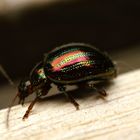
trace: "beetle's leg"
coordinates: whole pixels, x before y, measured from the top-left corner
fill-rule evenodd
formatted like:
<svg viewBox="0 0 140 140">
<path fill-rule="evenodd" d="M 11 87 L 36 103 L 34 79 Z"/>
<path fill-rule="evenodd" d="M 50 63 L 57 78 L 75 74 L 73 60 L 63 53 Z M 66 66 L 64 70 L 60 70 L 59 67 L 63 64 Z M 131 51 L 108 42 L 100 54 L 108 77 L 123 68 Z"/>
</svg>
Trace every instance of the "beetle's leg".
<svg viewBox="0 0 140 140">
<path fill-rule="evenodd" d="M 40 100 L 42 96 L 46 96 L 47 95 L 49 90 L 50 90 L 51 86 L 50 84 L 46 84 L 41 88 L 43 89 L 39 91 L 39 89 L 36 93 L 36 98 L 32 101 L 27 110 L 24 116 L 23 115 L 23 120 L 27 118 L 28 118 L 29 114 L 36 102 Z"/>
<path fill-rule="evenodd" d="M 98 93 L 102 96 L 104 97 L 108 95 L 106 91 L 104 90 L 106 89 L 97 90 L 99 89 L 95 88 Z"/>
<path fill-rule="evenodd" d="M 68 99 L 76 108 L 76 110 L 79 110 L 79 105 L 76 101 L 70 94 L 65 91 L 65 87 L 63 86 L 58 86 L 58 90 L 62 92 L 63 94 L 64 92 L 64 94 Z"/>
<path fill-rule="evenodd" d="M 30 112 L 35 104 L 39 99 L 40 97 L 39 96 L 35 98 L 30 104 L 26 112 L 23 117 L 23 120 L 27 118 L 28 118 Z"/>
<path fill-rule="evenodd" d="M 49 90 L 50 90 L 51 86 L 49 85 L 45 85 L 42 89 L 41 91 L 37 91 L 36 94 L 36 98 L 32 101 L 27 110 L 24 116 L 23 115 L 23 120 L 27 118 L 28 118 L 29 114 L 33 107 L 36 102 L 40 100 L 42 96 L 46 96 L 47 95 Z"/>
<path fill-rule="evenodd" d="M 88 83 L 88 87 L 89 87 L 97 91 L 100 95 L 104 97 L 108 95 L 107 94 L 105 90 L 103 89 L 100 90 L 96 88 L 94 84 L 92 84 Z"/>
</svg>

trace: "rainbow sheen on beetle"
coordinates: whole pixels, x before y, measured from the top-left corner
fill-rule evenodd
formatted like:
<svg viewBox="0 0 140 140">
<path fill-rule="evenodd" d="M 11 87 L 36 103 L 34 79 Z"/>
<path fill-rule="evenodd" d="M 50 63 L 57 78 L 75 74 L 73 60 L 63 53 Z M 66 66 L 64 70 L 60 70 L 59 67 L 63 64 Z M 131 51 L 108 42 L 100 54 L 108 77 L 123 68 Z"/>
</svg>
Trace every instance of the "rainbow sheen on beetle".
<svg viewBox="0 0 140 140">
<path fill-rule="evenodd" d="M 86 44 L 69 44 L 55 49 L 45 56 L 44 67 L 45 75 L 47 75 L 49 79 L 55 83 L 64 84 L 77 84 L 77 83 L 86 81 L 91 80 L 100 81 L 101 79 L 103 80 L 110 79 L 116 75 L 116 70 L 114 65 L 111 59 L 105 54 L 101 52 L 97 49 L 96 48 Z M 46 67 L 49 65 L 50 65 L 50 67 Z"/>
</svg>

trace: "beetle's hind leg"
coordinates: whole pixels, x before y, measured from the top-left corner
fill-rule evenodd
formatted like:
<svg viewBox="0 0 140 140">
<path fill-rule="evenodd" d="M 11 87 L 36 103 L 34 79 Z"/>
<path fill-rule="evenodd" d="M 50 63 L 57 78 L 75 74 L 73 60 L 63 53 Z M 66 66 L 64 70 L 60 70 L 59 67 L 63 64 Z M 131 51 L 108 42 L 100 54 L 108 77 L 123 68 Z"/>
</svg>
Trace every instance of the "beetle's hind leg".
<svg viewBox="0 0 140 140">
<path fill-rule="evenodd" d="M 58 86 L 58 90 L 62 92 L 63 94 L 64 92 L 64 94 L 67 98 L 76 108 L 76 110 L 79 110 L 79 105 L 76 101 L 72 96 L 73 95 L 71 95 L 64 90 L 66 90 L 64 86 Z"/>
<path fill-rule="evenodd" d="M 96 88 L 94 84 L 90 83 L 88 83 L 88 87 L 95 90 L 96 91 L 103 97 L 106 97 L 108 95 L 104 89 L 100 89 Z"/>
</svg>

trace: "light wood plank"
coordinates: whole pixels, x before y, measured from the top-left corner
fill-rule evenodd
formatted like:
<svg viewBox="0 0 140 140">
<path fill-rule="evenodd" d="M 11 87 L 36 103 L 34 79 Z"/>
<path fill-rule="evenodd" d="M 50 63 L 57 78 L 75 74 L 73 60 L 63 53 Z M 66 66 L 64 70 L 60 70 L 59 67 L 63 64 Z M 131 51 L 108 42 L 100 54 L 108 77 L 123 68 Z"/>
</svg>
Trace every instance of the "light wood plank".
<svg viewBox="0 0 140 140">
<path fill-rule="evenodd" d="M 9 124 L 10 123 L 9 129 L 6 128 L 6 119 L 7 109 L 1 110 L 0 113 L 0 132 L 1 140 L 26 140 L 24 139 L 33 140 L 88 140 L 92 139 L 97 140 L 125 140 L 123 139 L 132 140 L 140 140 L 140 70 L 136 70 L 125 74 L 120 75 L 115 79 L 111 85 L 106 87 L 106 89 L 109 95 L 105 100 L 101 99 L 95 92 L 87 90 L 81 90 L 81 96 L 76 98 L 77 101 L 80 105 L 80 110 L 76 111 L 74 107 L 70 103 L 65 100 L 62 95 L 57 95 L 49 97 L 42 101 L 36 104 L 30 116 L 26 121 L 22 121 L 22 117 L 26 110 L 29 104 L 27 103 L 23 108 L 19 105 L 13 107 L 10 116 Z M 74 93 L 78 90 L 71 92 Z"/>
</svg>

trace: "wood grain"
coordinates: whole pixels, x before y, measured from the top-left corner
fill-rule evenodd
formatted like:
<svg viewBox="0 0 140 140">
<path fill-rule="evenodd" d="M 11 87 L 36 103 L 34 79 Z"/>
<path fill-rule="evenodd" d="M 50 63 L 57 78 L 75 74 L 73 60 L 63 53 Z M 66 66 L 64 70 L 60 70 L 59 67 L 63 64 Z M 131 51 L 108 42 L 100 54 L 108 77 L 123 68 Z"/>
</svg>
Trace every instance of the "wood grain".
<svg viewBox="0 0 140 140">
<path fill-rule="evenodd" d="M 123 139 L 132 140 L 140 140 L 140 69 L 131 72 L 120 75 L 115 79 L 114 79 L 113 83 L 105 87 L 107 92 L 109 93 L 109 96 L 104 100 L 101 98 L 94 92 L 90 90 L 76 90 L 70 92 L 74 94 L 77 101 L 80 105 L 80 110 L 76 111 L 74 107 L 68 102 L 65 99 L 61 94 L 49 97 L 37 103 L 34 108 L 30 116 L 26 121 L 22 121 L 22 117 L 26 110 L 29 104 L 27 103 L 23 108 L 19 105 L 13 107 L 11 111 L 9 122 L 10 126 L 6 129 L 6 119 L 7 109 L 1 110 L 0 113 L 0 132 L 1 140 L 64 140 L 92 140 L 90 139 L 99 140 L 125 140 Z M 74 93 L 79 92 L 76 94 Z"/>
</svg>

